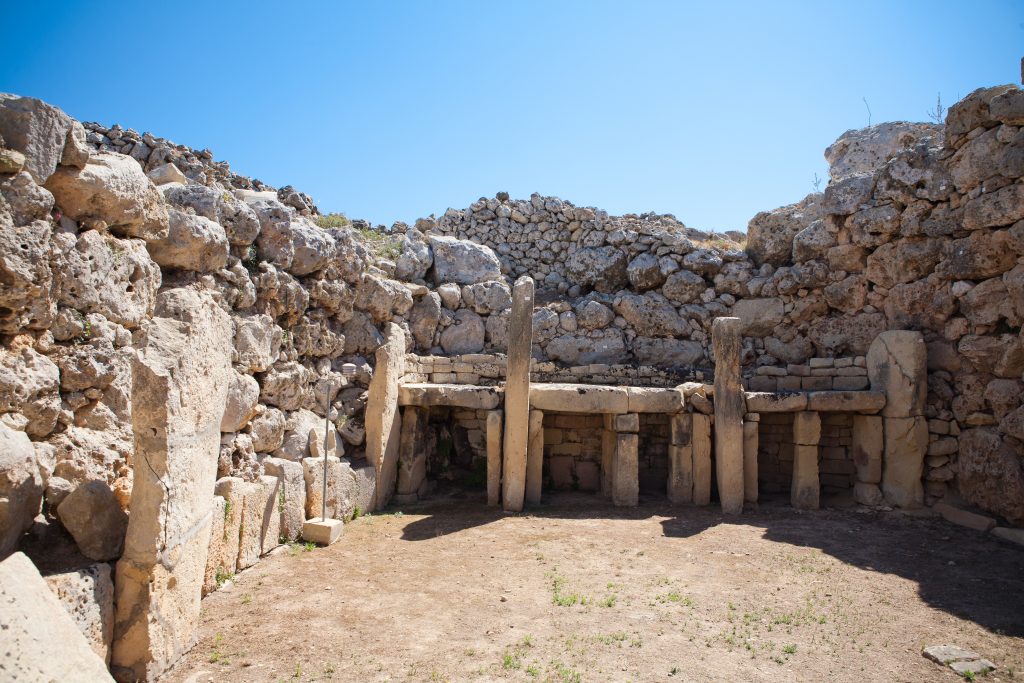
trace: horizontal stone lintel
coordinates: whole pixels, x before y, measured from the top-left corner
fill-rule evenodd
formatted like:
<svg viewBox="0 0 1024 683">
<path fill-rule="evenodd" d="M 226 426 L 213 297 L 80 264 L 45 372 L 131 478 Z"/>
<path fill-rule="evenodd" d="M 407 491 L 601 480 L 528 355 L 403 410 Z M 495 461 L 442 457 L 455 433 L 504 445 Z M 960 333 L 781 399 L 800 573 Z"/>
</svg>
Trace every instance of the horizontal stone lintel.
<svg viewBox="0 0 1024 683">
<path fill-rule="evenodd" d="M 532 408 L 549 411 L 576 413 L 605 413 L 612 414 L 635 413 L 671 413 L 680 412 L 684 407 L 683 393 L 676 389 L 641 387 L 622 387 L 603 385 L 560 383 L 539 384 L 535 383 L 530 386 L 530 400 Z"/>
<path fill-rule="evenodd" d="M 504 391 L 502 387 L 488 387 L 472 385 L 407 383 L 399 386 L 399 405 L 424 407 L 445 406 L 485 410 L 493 410 L 501 405 Z"/>
<path fill-rule="evenodd" d="M 822 412 L 854 412 L 871 414 L 876 413 L 885 406 L 886 400 L 884 392 L 878 391 L 822 391 L 805 392 L 745 392 L 747 412 L 769 413 L 796 412 L 807 410 Z"/>
</svg>

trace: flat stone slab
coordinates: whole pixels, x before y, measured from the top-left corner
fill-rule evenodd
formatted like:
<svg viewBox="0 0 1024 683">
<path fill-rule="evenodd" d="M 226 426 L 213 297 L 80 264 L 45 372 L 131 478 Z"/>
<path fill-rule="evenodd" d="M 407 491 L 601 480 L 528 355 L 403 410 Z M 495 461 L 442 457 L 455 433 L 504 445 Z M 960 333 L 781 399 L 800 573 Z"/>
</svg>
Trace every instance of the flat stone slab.
<svg viewBox="0 0 1024 683">
<path fill-rule="evenodd" d="M 983 674 L 996 669 L 995 664 L 972 651 L 953 645 L 937 645 L 925 647 L 922 652 L 923 656 L 932 661 L 944 666 L 948 666 L 962 677 L 966 674 Z"/>
<path fill-rule="evenodd" d="M 677 389 L 673 388 L 639 387 L 626 387 L 628 413 L 676 413 L 682 411 L 684 407 L 683 393 Z"/>
<path fill-rule="evenodd" d="M 399 385 L 399 405 L 424 407 L 437 406 L 447 406 L 483 410 L 492 410 L 498 408 L 501 404 L 504 392 L 503 388 L 471 385 L 413 383 Z"/>
<path fill-rule="evenodd" d="M 313 542 L 325 546 L 329 546 L 338 540 L 342 535 L 344 528 L 343 520 L 312 518 L 304 522 L 302 530 L 302 538 L 307 541 Z"/>
<path fill-rule="evenodd" d="M 823 412 L 835 411 L 856 412 L 869 414 L 876 413 L 886 405 L 886 395 L 880 391 L 813 391 L 808 394 L 807 410 Z"/>
<path fill-rule="evenodd" d="M 996 526 L 996 520 L 990 517 L 964 510 L 945 503 L 940 502 L 934 505 L 933 509 L 939 513 L 945 520 L 955 524 L 979 531 L 986 532 L 992 529 Z"/>
<path fill-rule="evenodd" d="M 997 527 L 990 530 L 992 534 L 1003 540 L 1011 542 L 1024 547 L 1024 529 L 1019 528 Z"/>
<path fill-rule="evenodd" d="M 807 410 L 807 394 L 798 392 L 745 392 L 746 411 L 756 413 L 799 412 Z"/>
<path fill-rule="evenodd" d="M 607 413 L 618 414 L 628 412 L 629 399 L 626 387 L 563 383 L 552 383 L 548 384 L 530 384 L 530 403 L 532 408 L 547 411 L 578 413 Z"/>
</svg>

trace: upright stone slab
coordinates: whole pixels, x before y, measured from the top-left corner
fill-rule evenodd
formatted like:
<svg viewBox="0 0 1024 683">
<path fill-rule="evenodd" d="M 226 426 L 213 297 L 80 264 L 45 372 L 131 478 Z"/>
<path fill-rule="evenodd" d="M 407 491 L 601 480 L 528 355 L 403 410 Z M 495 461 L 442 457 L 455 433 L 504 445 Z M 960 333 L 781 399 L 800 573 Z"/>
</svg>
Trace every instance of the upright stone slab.
<svg viewBox="0 0 1024 683">
<path fill-rule="evenodd" d="M 744 496 L 743 417 L 746 411 L 740 369 L 740 357 L 742 321 L 738 318 L 716 318 L 711 326 L 715 360 L 714 403 L 715 425 L 714 447 L 717 480 L 722 511 L 727 514 L 738 514 L 742 512 Z"/>
<path fill-rule="evenodd" d="M 851 456 L 856 469 L 856 481 L 854 487 L 854 497 L 857 502 L 864 505 L 880 505 L 884 500 L 879 486 L 882 476 L 882 465 L 884 436 L 883 417 L 870 415 L 853 415 L 852 430 Z"/>
<path fill-rule="evenodd" d="M 238 572 L 258 563 L 261 553 L 261 548 L 265 502 L 263 488 L 259 482 L 246 482 L 241 485 L 243 491 L 241 505 L 241 523 L 237 564 Z"/>
<path fill-rule="evenodd" d="M 693 463 L 691 434 L 692 430 L 692 416 L 687 413 L 677 413 L 670 416 L 671 441 L 669 448 L 667 494 L 668 499 L 671 504 L 685 504 L 693 502 Z"/>
<path fill-rule="evenodd" d="M 217 578 L 224 552 L 225 499 L 217 494 L 213 500 L 210 538 L 209 542 L 202 594 L 204 597 L 217 589 Z"/>
<path fill-rule="evenodd" d="M 46 576 L 45 581 L 77 625 L 95 653 L 107 664 L 109 660 L 113 634 L 113 617 L 114 595 L 111 564 L 104 562 L 100 562 L 80 569 Z M 6 670 L 0 661 L 0 673 Z"/>
<path fill-rule="evenodd" d="M 131 396 L 135 456 L 134 479 L 125 549 L 116 569 L 115 634 L 111 660 L 113 673 L 120 681 L 154 680 L 195 644 L 213 511 L 212 504 L 220 442 L 220 425 L 231 377 L 232 323 L 210 295 L 186 287 L 163 291 L 158 297 L 154 317 L 136 338 L 137 355 L 133 358 Z"/>
<path fill-rule="evenodd" d="M 508 332 L 504 414 L 505 426 L 503 455 L 502 500 L 503 509 L 507 511 L 521 511 L 524 503 L 527 473 L 527 458 L 529 434 L 530 386 L 529 374 L 532 344 L 532 320 L 534 297 L 534 281 L 529 276 L 522 276 L 516 282 L 513 289 L 513 299 Z"/>
<path fill-rule="evenodd" d="M 245 481 L 239 477 L 224 477 L 216 481 L 215 490 L 216 496 L 224 499 L 224 506 L 214 504 L 214 514 L 220 513 L 222 518 L 215 528 L 220 528 L 222 541 L 218 544 L 211 542 L 210 547 L 217 546 L 219 553 L 214 565 L 214 575 L 219 571 L 222 575 L 233 574 L 238 570 L 238 560 L 244 496 L 247 489 Z"/>
<path fill-rule="evenodd" d="M 794 458 L 791 488 L 791 505 L 799 509 L 817 509 L 819 505 L 820 489 L 818 460 L 821 423 L 818 412 L 805 411 L 794 414 L 793 436 L 794 440 Z"/>
<path fill-rule="evenodd" d="M 693 413 L 691 417 L 692 423 L 692 429 L 693 487 L 693 504 L 704 507 L 710 503 L 711 487 L 711 416 L 700 413 Z"/>
<path fill-rule="evenodd" d="M 0 562 L 0 640 L 0 676 L 9 681 L 68 681 L 95 682 L 113 681 L 103 661 L 91 648 L 89 642 L 31 562 L 24 554 L 17 552 Z"/>
<path fill-rule="evenodd" d="M 615 506 L 626 507 L 637 506 L 639 490 L 638 449 L 639 438 L 637 434 L 631 433 L 619 433 L 616 437 L 616 449 L 613 467 L 612 501 Z"/>
<path fill-rule="evenodd" d="M 526 503 L 535 505 L 540 503 L 543 485 L 543 460 L 544 454 L 543 411 L 537 410 L 529 410 L 528 435 L 527 474 L 525 496 Z"/>
<path fill-rule="evenodd" d="M 303 462 L 304 476 L 306 488 L 306 519 L 321 518 L 324 498 L 323 492 L 324 458 L 304 458 Z M 343 480 L 345 473 L 343 466 L 339 458 L 330 455 L 327 460 L 327 484 L 326 509 L 327 519 L 343 519 L 348 502 L 345 499 L 345 488 Z"/>
<path fill-rule="evenodd" d="M 603 426 L 601 434 L 602 444 L 600 483 L 601 494 L 604 498 L 611 500 L 613 487 L 616 440 L 616 434 L 614 430 L 614 416 L 610 414 L 603 414 Z"/>
<path fill-rule="evenodd" d="M 487 476 L 487 505 L 492 506 L 500 505 L 501 487 L 501 475 L 503 410 L 488 410 L 486 421 Z"/>
<path fill-rule="evenodd" d="M 388 323 L 385 343 L 375 351 L 376 364 L 369 388 L 365 415 L 366 459 L 376 467 L 376 485 L 374 509 L 381 509 L 386 506 L 394 492 L 397 482 L 397 466 L 401 426 L 401 418 L 398 407 L 398 383 L 404 373 L 405 361 L 405 338 L 402 329 L 394 323 Z"/>
<path fill-rule="evenodd" d="M 413 496 L 418 492 L 426 477 L 427 455 L 425 448 L 427 425 L 429 414 L 429 409 L 408 406 L 403 409 L 398 461 L 397 494 L 404 496 Z"/>
<path fill-rule="evenodd" d="M 257 482 L 261 489 L 262 515 L 260 554 L 265 555 L 281 544 L 281 512 L 282 508 L 281 485 L 277 477 L 270 475 L 262 475 Z"/>
<path fill-rule="evenodd" d="M 265 471 L 269 475 L 277 477 L 280 485 L 280 529 L 281 535 L 285 540 L 294 541 L 301 536 L 302 528 L 305 518 L 306 487 L 302 463 L 292 461 L 281 458 L 266 458 L 263 462 Z"/>
<path fill-rule="evenodd" d="M 882 482 L 882 492 L 886 500 L 891 504 L 906 508 L 919 507 L 924 501 L 922 478 L 924 460 L 928 445 L 929 437 L 926 418 L 922 416 L 900 418 L 883 417 L 885 435 Z"/>
<path fill-rule="evenodd" d="M 744 500 L 748 503 L 758 503 L 758 458 L 759 436 L 759 420 L 753 418 L 759 418 L 758 414 L 748 414 L 742 425 L 743 441 Z"/>
</svg>

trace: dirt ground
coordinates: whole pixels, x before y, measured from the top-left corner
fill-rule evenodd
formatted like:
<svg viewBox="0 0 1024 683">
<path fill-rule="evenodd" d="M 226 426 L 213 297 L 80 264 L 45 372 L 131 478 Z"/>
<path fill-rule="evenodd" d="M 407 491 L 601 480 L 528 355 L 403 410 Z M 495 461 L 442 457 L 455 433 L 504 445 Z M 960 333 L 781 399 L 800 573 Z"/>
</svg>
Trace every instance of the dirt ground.
<svg viewBox="0 0 1024 683">
<path fill-rule="evenodd" d="M 957 681 L 959 676 L 921 657 L 925 645 L 953 644 L 972 649 L 1000 666 L 986 681 L 1024 680 L 1024 549 L 935 520 L 893 513 L 830 510 L 808 513 L 773 505 L 727 519 L 712 509 L 671 508 L 657 502 L 626 510 L 601 505 L 595 496 L 567 495 L 525 515 L 505 515 L 477 503 L 461 502 L 363 517 L 348 525 L 341 541 L 329 548 L 288 547 L 235 578 L 234 584 L 204 599 L 200 642 L 166 678 L 170 681 L 635 681 Z"/>
</svg>

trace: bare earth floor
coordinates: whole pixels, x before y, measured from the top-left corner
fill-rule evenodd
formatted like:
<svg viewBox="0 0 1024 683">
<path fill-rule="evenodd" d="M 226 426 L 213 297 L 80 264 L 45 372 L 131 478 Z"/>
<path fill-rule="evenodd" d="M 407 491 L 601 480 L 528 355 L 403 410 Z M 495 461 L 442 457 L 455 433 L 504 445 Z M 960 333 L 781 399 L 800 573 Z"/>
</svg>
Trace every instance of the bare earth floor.
<svg viewBox="0 0 1024 683">
<path fill-rule="evenodd" d="M 673 508 L 653 502 L 629 511 L 606 506 L 595 497 L 564 496 L 528 514 L 510 516 L 468 501 L 364 517 L 347 526 L 344 538 L 332 547 L 307 550 L 298 545 L 268 558 L 204 601 L 199 643 L 166 678 L 171 681 L 770 681 L 956 681 L 959 676 L 921 657 L 922 646 L 949 643 L 972 649 L 1000 665 L 986 680 L 1024 680 L 1024 549 L 935 520 L 888 513 L 826 510 L 807 514 L 776 505 L 728 519 L 711 509 Z"/>
</svg>

